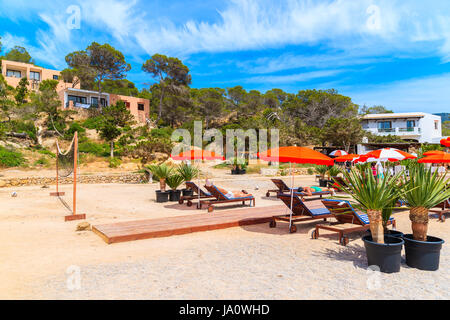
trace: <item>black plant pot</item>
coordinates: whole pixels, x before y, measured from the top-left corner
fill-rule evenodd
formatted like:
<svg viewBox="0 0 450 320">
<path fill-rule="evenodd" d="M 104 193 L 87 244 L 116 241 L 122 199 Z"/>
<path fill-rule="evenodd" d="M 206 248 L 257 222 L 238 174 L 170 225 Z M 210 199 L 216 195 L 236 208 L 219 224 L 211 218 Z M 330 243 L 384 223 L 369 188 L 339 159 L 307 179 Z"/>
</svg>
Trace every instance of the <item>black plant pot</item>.
<svg viewBox="0 0 450 320">
<path fill-rule="evenodd" d="M 439 238 L 431 236 L 427 236 L 427 241 L 422 241 L 414 240 L 412 234 L 407 234 L 403 237 L 405 244 L 405 251 L 406 263 L 408 266 L 422 270 L 431 271 L 435 271 L 439 269 L 440 252 L 442 247 L 442 245 L 445 241 Z"/>
<path fill-rule="evenodd" d="M 167 191 L 156 190 L 156 202 L 160 203 L 164 202 L 168 202 L 169 193 L 171 192 Z"/>
<path fill-rule="evenodd" d="M 402 232 L 394 230 L 388 230 L 383 234 L 388 235 L 394 237 L 403 238 L 403 234 L 404 235 Z M 365 235 L 371 235 L 371 231 L 369 229 Z"/>
<path fill-rule="evenodd" d="M 239 169 L 231 169 L 231 173 L 232 175 L 236 175 L 239 174 Z"/>
<path fill-rule="evenodd" d="M 188 188 L 180 190 L 182 191 L 182 195 L 185 196 L 193 196 L 193 190 L 191 189 L 187 189 Z"/>
<path fill-rule="evenodd" d="M 246 174 L 246 169 L 238 169 L 238 174 Z"/>
<path fill-rule="evenodd" d="M 381 272 L 388 273 L 400 272 L 401 258 L 401 252 L 404 242 L 402 238 L 394 237 L 387 235 L 384 236 L 384 244 L 377 243 L 372 241 L 372 235 L 367 235 L 362 238 L 365 244 L 368 266 L 375 265 L 379 267 Z"/>
<path fill-rule="evenodd" d="M 181 190 L 169 190 L 169 201 L 179 201 L 181 194 Z"/>
<path fill-rule="evenodd" d="M 329 180 L 323 179 L 319 179 L 319 186 L 322 187 L 327 187 L 328 181 Z"/>
</svg>

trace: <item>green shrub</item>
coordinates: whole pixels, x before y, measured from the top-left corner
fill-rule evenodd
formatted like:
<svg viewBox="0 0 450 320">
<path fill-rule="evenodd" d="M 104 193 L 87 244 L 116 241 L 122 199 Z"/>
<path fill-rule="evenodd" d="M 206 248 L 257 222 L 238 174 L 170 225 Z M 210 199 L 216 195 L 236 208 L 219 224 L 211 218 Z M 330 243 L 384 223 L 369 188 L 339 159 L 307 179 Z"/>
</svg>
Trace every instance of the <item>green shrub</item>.
<svg viewBox="0 0 450 320">
<path fill-rule="evenodd" d="M 37 133 L 37 129 L 32 121 L 15 120 L 11 120 L 8 124 L 9 128 L 10 131 L 18 133 L 25 133 L 34 141 L 38 140 L 37 139 L 36 135 Z"/>
<path fill-rule="evenodd" d="M 42 165 L 46 166 L 50 164 L 49 160 L 48 159 L 44 157 L 40 157 L 39 159 L 34 162 L 34 165 Z"/>
<path fill-rule="evenodd" d="M 151 130 L 150 132 L 150 136 L 156 138 L 166 138 L 170 139 L 171 135 L 172 135 L 173 129 L 170 127 L 165 127 L 161 128 L 156 128 Z"/>
<path fill-rule="evenodd" d="M 308 175 L 313 175 L 314 173 L 314 169 L 312 168 L 308 168 L 307 171 Z"/>
<path fill-rule="evenodd" d="M 15 167 L 23 165 L 25 162 L 23 155 L 19 152 L 12 151 L 7 149 L 3 147 L 0 147 L 0 167 Z"/>
<path fill-rule="evenodd" d="M 78 122 L 72 122 L 67 130 L 64 135 L 64 138 L 67 140 L 71 140 L 73 137 L 75 132 L 78 132 L 78 137 L 82 137 L 85 134 L 86 130 L 86 129 L 81 126 Z"/>
<path fill-rule="evenodd" d="M 49 157 L 55 158 L 56 156 L 55 154 L 50 151 L 46 149 L 40 149 L 36 151 L 41 154 L 51 156 Z"/>
<path fill-rule="evenodd" d="M 82 125 L 86 128 L 89 129 L 100 129 L 100 128 L 102 124 L 102 117 L 100 116 L 94 116 L 96 117 L 91 117 L 85 120 Z"/>
<path fill-rule="evenodd" d="M 109 161 L 109 167 L 111 168 L 115 168 L 119 167 L 122 162 L 119 158 L 110 158 Z"/>
<path fill-rule="evenodd" d="M 109 154 L 109 146 L 106 146 L 106 148 L 105 148 L 105 144 L 100 144 L 88 141 L 86 142 L 79 143 L 78 148 L 79 152 L 93 154 L 97 156 L 108 156 Z"/>
</svg>

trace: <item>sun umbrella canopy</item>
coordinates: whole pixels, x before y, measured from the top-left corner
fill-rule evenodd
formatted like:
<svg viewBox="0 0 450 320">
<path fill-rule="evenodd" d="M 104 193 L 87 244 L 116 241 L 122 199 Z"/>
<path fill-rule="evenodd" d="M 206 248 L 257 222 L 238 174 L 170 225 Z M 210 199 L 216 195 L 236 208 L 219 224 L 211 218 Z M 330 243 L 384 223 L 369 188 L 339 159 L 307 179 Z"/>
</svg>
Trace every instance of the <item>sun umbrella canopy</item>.
<svg viewBox="0 0 450 320">
<path fill-rule="evenodd" d="M 348 155 L 348 152 L 347 152 L 343 150 L 336 150 L 332 152 L 328 155 L 339 157 Z"/>
<path fill-rule="evenodd" d="M 447 139 L 442 139 L 440 142 L 441 144 L 447 147 L 450 147 L 450 137 L 445 138 Z"/>
<path fill-rule="evenodd" d="M 439 150 L 431 150 L 433 151 L 429 151 L 422 154 L 425 156 L 429 156 L 440 155 L 447 153 L 446 152 Z"/>
<path fill-rule="evenodd" d="M 384 161 L 395 161 L 409 159 L 414 159 L 417 157 L 410 154 L 400 150 L 393 148 L 382 148 L 384 149 L 380 149 L 369 152 L 367 154 L 363 155 L 368 158 L 373 158 L 377 160 Z"/>
<path fill-rule="evenodd" d="M 357 154 L 347 154 L 347 155 L 336 157 L 338 158 L 332 159 L 337 162 L 341 162 L 352 161 L 357 158 L 361 156 Z"/>
<path fill-rule="evenodd" d="M 450 163 L 450 153 L 443 153 L 445 154 L 436 155 L 428 156 L 417 161 L 420 163 Z"/>
<path fill-rule="evenodd" d="M 290 146 L 288 147 L 282 147 L 270 149 L 264 152 L 258 153 L 258 157 L 263 160 L 267 161 L 280 162 L 303 163 L 315 164 L 320 165 L 333 165 L 334 163 L 333 159 L 317 151 L 304 147 Z"/>
<path fill-rule="evenodd" d="M 171 158 L 175 160 L 224 160 L 225 158 L 221 155 L 219 155 L 212 151 L 203 150 L 199 149 L 193 149 L 186 152 L 181 152 L 180 154 L 176 155 L 171 155 Z"/>
</svg>

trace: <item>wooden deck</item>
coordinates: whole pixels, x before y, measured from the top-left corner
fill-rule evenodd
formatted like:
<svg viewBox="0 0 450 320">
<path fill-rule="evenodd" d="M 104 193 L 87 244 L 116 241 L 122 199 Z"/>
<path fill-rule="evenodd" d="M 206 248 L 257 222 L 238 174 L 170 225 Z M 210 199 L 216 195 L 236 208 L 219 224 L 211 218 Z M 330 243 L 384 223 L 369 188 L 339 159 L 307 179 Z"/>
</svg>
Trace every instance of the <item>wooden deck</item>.
<svg viewBox="0 0 450 320">
<path fill-rule="evenodd" d="M 281 214 L 285 211 L 285 207 L 280 205 L 272 206 L 231 210 L 211 213 L 204 213 L 191 215 L 162 218 L 130 221 L 99 225 L 92 226 L 92 231 L 97 234 L 108 244 L 129 241 L 184 234 L 189 233 L 227 228 L 239 226 L 265 223 L 270 221 L 272 216 Z"/>
</svg>

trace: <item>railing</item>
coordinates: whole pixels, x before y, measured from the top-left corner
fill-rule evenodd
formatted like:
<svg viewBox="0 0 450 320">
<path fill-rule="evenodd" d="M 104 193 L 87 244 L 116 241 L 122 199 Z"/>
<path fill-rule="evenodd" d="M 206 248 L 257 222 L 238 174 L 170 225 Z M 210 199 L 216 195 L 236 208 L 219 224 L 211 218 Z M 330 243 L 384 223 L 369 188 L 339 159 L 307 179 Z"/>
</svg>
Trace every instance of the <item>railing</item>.
<svg viewBox="0 0 450 320">
<path fill-rule="evenodd" d="M 73 107 L 82 108 L 87 109 L 92 107 L 93 108 L 99 108 L 99 105 L 97 104 L 86 104 L 77 102 L 73 102 Z M 66 104 L 66 108 L 69 108 L 70 106 L 70 102 L 67 102 Z"/>
<path fill-rule="evenodd" d="M 378 131 L 380 133 L 395 133 L 395 128 L 379 128 Z"/>
<path fill-rule="evenodd" d="M 406 127 L 400 128 L 396 127 L 398 128 L 366 128 L 364 129 L 375 134 L 382 135 L 400 135 L 398 136 L 406 135 L 404 136 L 411 135 L 421 135 L 421 128 L 417 127 Z"/>
</svg>

